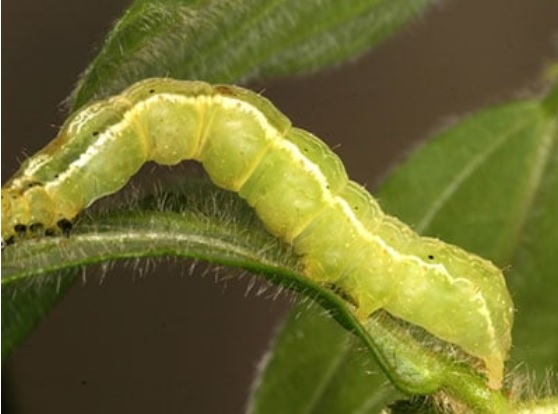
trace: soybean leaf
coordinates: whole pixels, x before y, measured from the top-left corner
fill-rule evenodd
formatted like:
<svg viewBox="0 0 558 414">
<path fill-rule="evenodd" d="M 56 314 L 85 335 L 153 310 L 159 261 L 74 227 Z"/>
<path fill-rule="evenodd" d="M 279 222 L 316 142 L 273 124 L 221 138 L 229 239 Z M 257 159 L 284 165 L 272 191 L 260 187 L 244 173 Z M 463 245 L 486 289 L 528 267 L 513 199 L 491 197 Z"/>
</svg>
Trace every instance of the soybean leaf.
<svg viewBox="0 0 558 414">
<path fill-rule="evenodd" d="M 320 308 L 302 301 L 292 311 L 272 344 L 272 348 L 262 360 L 259 374 L 255 381 L 246 414 L 315 413 L 378 413 L 388 403 L 401 395 L 389 384 L 374 360 L 365 350 L 361 341 L 341 326 Z"/>
<path fill-rule="evenodd" d="M 222 0 L 136 0 L 114 27 L 100 52 L 85 72 L 74 93 L 73 109 L 77 108 L 92 99 L 117 93 L 135 81 L 149 77 L 166 76 L 182 79 L 195 79 L 221 83 L 238 83 L 254 77 L 282 76 L 311 71 L 338 63 L 363 53 L 384 39 L 435 0 L 353 0 L 349 2 L 334 0 L 246 0 L 241 2 Z"/>
</svg>

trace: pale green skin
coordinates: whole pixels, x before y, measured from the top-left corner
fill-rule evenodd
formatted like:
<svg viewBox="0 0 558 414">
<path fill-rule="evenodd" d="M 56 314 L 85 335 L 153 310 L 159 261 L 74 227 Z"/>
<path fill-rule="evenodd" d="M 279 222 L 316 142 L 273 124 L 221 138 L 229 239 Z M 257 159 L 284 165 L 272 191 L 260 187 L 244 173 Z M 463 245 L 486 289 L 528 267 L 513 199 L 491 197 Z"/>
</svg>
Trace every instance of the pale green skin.
<svg viewBox="0 0 558 414">
<path fill-rule="evenodd" d="M 75 113 L 65 124 L 56 139 L 24 163 L 15 177 L 2 188 L 2 240 L 18 238 L 13 226 L 40 223 L 46 228 L 55 228 L 60 219 L 70 220 L 95 200 L 119 190 L 147 160 L 170 166 L 189 159 L 200 161 L 215 185 L 236 192 L 250 204 L 271 233 L 289 243 L 300 256 L 307 277 L 341 292 L 361 321 L 380 308 L 404 320 L 422 327 L 437 337 L 460 346 L 464 351 L 484 361 L 489 385 L 495 389 L 501 386 L 504 362 L 510 349 L 513 306 L 501 271 L 490 262 L 436 239 L 421 237 L 395 218 L 384 214 L 375 200 L 366 190 L 349 180 L 340 159 L 321 141 L 309 133 L 291 126 L 290 121 L 263 97 L 239 87 L 163 79 L 150 79 L 135 84 L 120 95 L 91 105 Z"/>
</svg>

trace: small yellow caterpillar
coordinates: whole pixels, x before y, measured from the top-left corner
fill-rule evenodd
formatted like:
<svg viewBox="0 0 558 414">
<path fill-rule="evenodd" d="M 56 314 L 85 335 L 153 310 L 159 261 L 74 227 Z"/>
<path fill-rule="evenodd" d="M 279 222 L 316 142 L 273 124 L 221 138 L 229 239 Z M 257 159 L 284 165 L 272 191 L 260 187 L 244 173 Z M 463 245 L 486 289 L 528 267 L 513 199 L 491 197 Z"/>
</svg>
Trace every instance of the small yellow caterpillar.
<svg viewBox="0 0 558 414">
<path fill-rule="evenodd" d="M 2 240 L 9 243 L 34 234 L 69 232 L 72 219 L 83 209 L 99 198 L 118 191 L 147 160 L 170 166 L 191 159 L 200 161 L 213 182 L 220 187 L 236 192 L 250 204 L 271 233 L 291 244 L 303 263 L 305 275 L 312 280 L 341 290 L 354 307 L 356 316 L 363 319 L 379 309 L 424 328 L 435 336 L 459 346 L 466 352 L 483 360 L 490 387 L 501 387 L 504 362 L 510 349 L 513 306 L 501 272 L 492 263 L 439 240 L 419 236 L 395 218 L 384 214 L 375 200 L 367 191 L 349 179 L 339 158 L 321 141 L 306 131 L 292 127 L 288 119 L 268 101 L 255 93 L 238 87 L 165 79 L 150 79 L 135 84 L 120 95 L 89 105 L 72 115 L 52 142 L 22 165 L 20 170 L 2 189 Z"/>
</svg>

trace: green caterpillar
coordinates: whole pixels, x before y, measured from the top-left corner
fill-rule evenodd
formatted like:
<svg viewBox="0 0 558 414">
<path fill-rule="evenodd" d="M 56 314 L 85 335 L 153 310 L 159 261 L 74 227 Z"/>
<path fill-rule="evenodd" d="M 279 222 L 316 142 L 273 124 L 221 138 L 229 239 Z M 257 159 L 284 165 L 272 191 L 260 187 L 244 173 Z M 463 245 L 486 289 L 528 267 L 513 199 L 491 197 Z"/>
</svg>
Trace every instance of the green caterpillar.
<svg viewBox="0 0 558 414">
<path fill-rule="evenodd" d="M 8 242 L 38 234 L 69 232 L 72 219 L 83 209 L 99 198 L 118 191 L 147 160 L 170 166 L 191 159 L 200 161 L 213 182 L 220 187 L 236 192 L 250 204 L 271 233 L 289 243 L 300 256 L 307 277 L 326 286 L 334 286 L 350 299 L 356 315 L 363 320 L 380 308 L 404 320 L 421 327 L 483 361 L 489 385 L 493 388 L 501 387 L 504 363 L 510 347 L 513 306 L 501 272 L 492 263 L 436 239 L 421 237 L 395 218 L 384 214 L 375 200 L 367 191 L 349 179 L 339 158 L 321 141 L 306 131 L 292 127 L 288 119 L 263 97 L 239 87 L 166 79 L 150 79 L 135 84 L 120 95 L 90 105 L 73 114 L 52 142 L 22 165 L 19 171 L 2 189 L 2 240 Z"/>
</svg>

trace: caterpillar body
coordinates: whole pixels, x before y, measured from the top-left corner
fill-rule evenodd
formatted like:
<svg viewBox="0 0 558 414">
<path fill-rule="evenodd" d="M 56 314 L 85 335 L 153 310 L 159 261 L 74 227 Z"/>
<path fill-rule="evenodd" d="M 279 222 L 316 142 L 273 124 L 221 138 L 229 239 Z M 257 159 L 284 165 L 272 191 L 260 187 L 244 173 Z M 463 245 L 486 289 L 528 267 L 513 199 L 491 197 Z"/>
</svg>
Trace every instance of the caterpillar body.
<svg viewBox="0 0 558 414">
<path fill-rule="evenodd" d="M 375 199 L 363 188 L 349 179 L 339 158 L 321 141 L 310 133 L 291 126 L 290 121 L 267 100 L 259 95 L 239 87 L 166 79 L 148 79 L 135 84 L 121 94 L 85 107 L 71 116 L 51 143 L 24 163 L 18 172 L 2 189 L 2 239 L 9 242 L 38 233 L 68 231 L 75 216 L 95 200 L 119 190 L 147 160 L 170 166 L 189 159 L 200 161 L 214 184 L 237 193 L 249 203 L 271 233 L 291 244 L 301 259 L 305 276 L 326 286 L 334 286 L 350 299 L 356 315 L 362 320 L 381 308 L 395 316 L 425 329 L 437 337 L 456 345 L 484 362 L 484 371 L 492 388 L 501 387 L 504 363 L 510 347 L 513 306 L 501 271 L 488 261 L 436 239 L 419 236 L 397 219 L 383 213 Z"/>
</svg>

